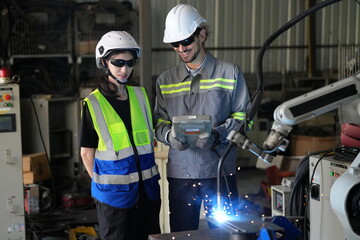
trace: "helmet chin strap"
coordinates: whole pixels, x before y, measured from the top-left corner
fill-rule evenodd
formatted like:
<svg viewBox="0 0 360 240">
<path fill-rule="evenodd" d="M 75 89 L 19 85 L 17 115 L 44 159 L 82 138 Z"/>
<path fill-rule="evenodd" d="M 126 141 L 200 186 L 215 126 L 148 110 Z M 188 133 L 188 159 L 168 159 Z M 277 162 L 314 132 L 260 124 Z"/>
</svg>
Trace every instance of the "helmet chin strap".
<svg viewBox="0 0 360 240">
<path fill-rule="evenodd" d="M 115 80 L 117 83 L 125 85 L 125 83 L 127 83 L 127 81 L 125 82 L 122 82 L 112 74 L 106 62 L 103 62 L 104 67 L 105 71 L 105 73 Z"/>
<path fill-rule="evenodd" d="M 122 82 L 117 78 L 113 75 L 109 69 L 104 70 L 106 71 L 106 75 L 107 74 L 114 79 L 117 83 L 122 84 L 124 84 L 128 82 L 126 81 L 127 82 Z"/>
</svg>

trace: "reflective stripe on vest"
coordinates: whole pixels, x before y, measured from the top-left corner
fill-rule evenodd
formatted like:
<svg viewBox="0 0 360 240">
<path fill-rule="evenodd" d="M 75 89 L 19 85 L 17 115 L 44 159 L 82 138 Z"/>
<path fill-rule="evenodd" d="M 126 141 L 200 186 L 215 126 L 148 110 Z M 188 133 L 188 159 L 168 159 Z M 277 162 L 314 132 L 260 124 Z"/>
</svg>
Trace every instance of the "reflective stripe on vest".
<svg viewBox="0 0 360 240">
<path fill-rule="evenodd" d="M 99 175 L 95 173 L 93 173 L 93 178 L 94 182 L 101 184 L 119 184 L 126 185 L 137 182 L 139 181 L 139 177 L 137 173 L 138 172 L 135 172 L 128 175 Z M 154 176 L 158 174 L 158 171 L 157 166 L 153 166 L 152 168 L 145 170 L 142 171 L 142 177 L 144 181 L 148 179 L 150 179 Z"/>
<path fill-rule="evenodd" d="M 150 104 L 146 95 L 145 89 L 139 87 L 135 88 L 131 87 L 128 87 L 129 96 L 138 96 L 138 98 L 135 98 L 134 101 L 130 101 L 130 105 L 131 109 L 138 109 L 139 116 L 142 113 L 142 118 L 139 117 L 131 118 L 133 129 L 133 136 L 135 144 L 139 153 L 140 154 L 144 154 L 148 153 L 153 152 L 153 142 L 154 138 L 153 125 L 152 114 Z M 142 129 L 137 127 L 142 125 Z"/>
</svg>

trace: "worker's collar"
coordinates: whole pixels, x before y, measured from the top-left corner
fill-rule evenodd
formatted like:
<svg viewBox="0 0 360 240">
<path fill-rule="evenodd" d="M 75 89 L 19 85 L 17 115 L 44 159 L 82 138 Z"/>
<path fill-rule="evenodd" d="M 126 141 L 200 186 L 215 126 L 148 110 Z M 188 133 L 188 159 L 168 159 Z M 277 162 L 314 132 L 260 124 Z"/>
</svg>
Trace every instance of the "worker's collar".
<svg viewBox="0 0 360 240">
<path fill-rule="evenodd" d="M 193 70 L 189 69 L 185 63 L 181 63 L 179 67 L 179 72 L 180 81 L 184 81 L 187 77 L 192 76 L 199 74 L 203 76 L 203 78 L 207 78 L 212 75 L 212 71 L 215 67 L 216 58 L 211 54 L 208 52 L 207 52 L 205 57 L 199 68 L 198 68 L 195 70 Z"/>
<path fill-rule="evenodd" d="M 206 53 L 205 57 L 202 62 L 198 68 L 194 70 L 194 69 L 189 68 L 187 64 L 185 62 L 185 66 L 192 77 L 193 77 L 199 73 L 200 71 L 200 70 L 204 64 L 205 60 L 206 62 L 207 55 Z"/>
</svg>

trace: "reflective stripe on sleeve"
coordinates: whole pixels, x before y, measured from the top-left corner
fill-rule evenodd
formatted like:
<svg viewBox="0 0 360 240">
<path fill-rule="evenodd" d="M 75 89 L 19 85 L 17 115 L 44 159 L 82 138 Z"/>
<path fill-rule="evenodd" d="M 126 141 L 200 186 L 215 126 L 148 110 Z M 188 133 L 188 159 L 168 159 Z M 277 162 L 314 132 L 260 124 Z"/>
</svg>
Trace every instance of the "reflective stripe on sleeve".
<svg viewBox="0 0 360 240">
<path fill-rule="evenodd" d="M 232 113 L 231 116 L 232 118 L 242 121 L 244 121 L 246 117 L 246 114 L 242 112 L 234 112 L 236 113 Z"/>
<path fill-rule="evenodd" d="M 163 119 L 158 119 L 157 122 L 157 126 L 162 123 L 167 123 L 171 124 L 171 122 Z"/>
<path fill-rule="evenodd" d="M 231 117 L 240 121 L 242 121 L 246 120 L 246 114 L 242 112 L 235 112 L 237 113 L 233 113 L 232 112 Z M 253 124 L 254 124 L 253 120 L 252 120 L 248 123 L 247 127 L 250 129 L 252 129 Z"/>
<path fill-rule="evenodd" d="M 248 124 L 248 128 L 251 129 L 252 129 L 254 123 L 252 119 Z"/>
</svg>

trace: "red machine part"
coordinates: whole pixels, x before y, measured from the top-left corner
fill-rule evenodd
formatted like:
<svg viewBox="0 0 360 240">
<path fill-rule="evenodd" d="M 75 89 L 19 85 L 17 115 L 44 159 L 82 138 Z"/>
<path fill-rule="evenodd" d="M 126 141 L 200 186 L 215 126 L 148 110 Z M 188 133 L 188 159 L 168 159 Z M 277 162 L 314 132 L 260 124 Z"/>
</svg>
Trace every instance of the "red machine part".
<svg viewBox="0 0 360 240">
<path fill-rule="evenodd" d="M 341 144 L 346 147 L 359 147 L 360 149 L 360 125 L 356 124 L 348 123 L 344 123 L 341 127 L 342 130 L 341 135 Z"/>
<path fill-rule="evenodd" d="M 0 79 L 10 79 L 10 73 L 8 69 L 4 67 L 3 66 L 0 70 Z"/>
</svg>

